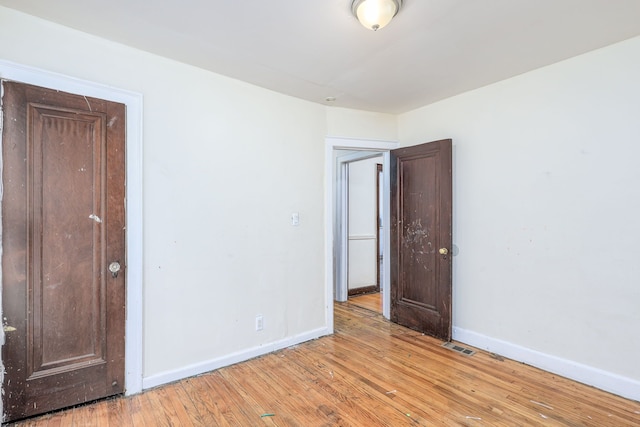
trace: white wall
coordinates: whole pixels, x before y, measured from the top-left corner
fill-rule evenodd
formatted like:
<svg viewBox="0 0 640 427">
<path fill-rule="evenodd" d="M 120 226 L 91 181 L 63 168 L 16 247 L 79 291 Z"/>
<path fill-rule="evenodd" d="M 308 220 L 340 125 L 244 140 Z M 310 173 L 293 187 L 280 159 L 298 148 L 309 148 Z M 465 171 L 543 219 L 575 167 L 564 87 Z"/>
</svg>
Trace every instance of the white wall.
<svg viewBox="0 0 640 427">
<path fill-rule="evenodd" d="M 378 157 L 349 163 L 348 202 L 348 286 L 349 290 L 365 287 L 376 286 L 377 274 L 377 258 L 376 251 L 377 241 L 376 234 L 377 230 L 376 209 L 377 176 L 376 165 L 382 162 L 382 158 Z"/>
<path fill-rule="evenodd" d="M 337 107 L 327 107 L 326 112 L 327 134 L 334 137 L 354 138 L 362 140 L 373 140 L 396 141 L 398 129 L 397 124 L 397 116 L 392 114 L 380 113 L 356 110 Z"/>
<path fill-rule="evenodd" d="M 324 289 L 323 155 L 326 132 L 326 107 L 292 98 L 104 40 L 0 7 L 0 58 L 14 62 L 141 93 L 144 97 L 144 327 L 144 383 L 147 387 L 229 363 L 327 332 L 326 301 Z M 255 315 L 264 315 L 265 330 L 255 332 Z M 290 212 L 300 212 L 300 226 L 290 226 Z"/>
<path fill-rule="evenodd" d="M 454 259 L 454 322 L 458 337 L 488 348 L 498 348 L 524 360 L 574 377 L 640 400 L 640 243 L 640 38 L 636 38 L 400 115 L 399 132 L 401 146 L 450 137 L 454 140 L 454 242 L 460 252 Z"/>
</svg>

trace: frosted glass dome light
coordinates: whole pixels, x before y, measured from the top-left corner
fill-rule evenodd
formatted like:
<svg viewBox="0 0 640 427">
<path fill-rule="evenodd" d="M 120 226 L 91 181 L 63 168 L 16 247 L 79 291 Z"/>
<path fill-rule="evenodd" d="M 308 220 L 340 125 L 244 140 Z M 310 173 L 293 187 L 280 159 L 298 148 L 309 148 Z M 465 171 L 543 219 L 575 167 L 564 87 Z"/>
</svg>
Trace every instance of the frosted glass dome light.
<svg viewBox="0 0 640 427">
<path fill-rule="evenodd" d="M 387 25 L 398 12 L 402 4 L 402 0 L 354 0 L 352 4 L 352 12 L 364 27 L 375 31 Z"/>
</svg>

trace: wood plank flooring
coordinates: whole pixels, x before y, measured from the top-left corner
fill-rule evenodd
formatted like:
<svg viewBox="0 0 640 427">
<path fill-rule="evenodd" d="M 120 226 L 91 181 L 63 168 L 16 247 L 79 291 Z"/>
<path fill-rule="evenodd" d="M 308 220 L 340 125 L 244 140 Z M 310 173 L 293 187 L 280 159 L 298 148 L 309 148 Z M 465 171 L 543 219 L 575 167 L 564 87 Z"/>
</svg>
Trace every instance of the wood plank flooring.
<svg viewBox="0 0 640 427">
<path fill-rule="evenodd" d="M 378 314 L 349 303 L 335 304 L 335 334 L 245 362 L 129 397 L 120 397 L 47 415 L 15 424 L 19 426 L 272 426 L 611 426 L 640 426 L 640 403 L 624 399 L 525 365 L 480 351 L 469 358 L 441 347 L 441 342 L 386 321 Z"/>
<path fill-rule="evenodd" d="M 373 311 L 377 313 L 382 313 L 382 296 L 380 292 L 372 293 L 347 298 L 351 304 Z"/>
</svg>

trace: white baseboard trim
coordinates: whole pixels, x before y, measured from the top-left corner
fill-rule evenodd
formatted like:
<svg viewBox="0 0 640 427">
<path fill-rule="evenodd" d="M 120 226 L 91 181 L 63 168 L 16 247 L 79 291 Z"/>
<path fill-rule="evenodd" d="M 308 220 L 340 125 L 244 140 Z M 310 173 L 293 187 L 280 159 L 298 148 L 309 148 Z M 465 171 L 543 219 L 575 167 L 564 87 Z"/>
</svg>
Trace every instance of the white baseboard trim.
<svg viewBox="0 0 640 427">
<path fill-rule="evenodd" d="M 640 381 L 578 363 L 534 350 L 457 327 L 453 327 L 453 339 L 460 342 L 503 356 L 507 358 L 533 366 L 544 370 L 600 389 L 636 401 L 640 401 Z"/>
<path fill-rule="evenodd" d="M 266 354 L 311 340 L 316 339 L 331 333 L 329 328 L 324 327 L 304 333 L 234 353 L 225 356 L 186 366 L 175 370 L 167 371 L 144 378 L 142 382 L 143 389 L 148 389 L 218 369 L 227 366 L 241 362 Z"/>
</svg>

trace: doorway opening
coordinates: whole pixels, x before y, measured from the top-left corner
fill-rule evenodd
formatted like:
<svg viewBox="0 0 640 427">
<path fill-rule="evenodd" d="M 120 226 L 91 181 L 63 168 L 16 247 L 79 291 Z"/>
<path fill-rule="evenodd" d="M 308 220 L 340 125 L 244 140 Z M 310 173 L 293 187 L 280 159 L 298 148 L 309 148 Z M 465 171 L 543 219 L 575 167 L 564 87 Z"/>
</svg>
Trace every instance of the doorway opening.
<svg viewBox="0 0 640 427">
<path fill-rule="evenodd" d="M 366 281 L 362 287 L 355 287 L 350 276 L 349 279 L 349 302 L 357 306 L 377 313 L 382 314 L 382 293 L 381 278 L 384 274 L 383 260 L 390 254 L 384 254 L 384 232 L 382 215 L 384 211 L 383 171 L 381 158 L 372 158 L 364 168 L 360 168 L 361 178 L 365 179 L 365 183 L 360 183 L 360 187 L 356 187 L 357 182 L 353 182 L 354 175 L 350 172 L 349 187 L 349 193 L 356 192 L 356 199 L 349 197 L 349 222 L 354 221 L 353 205 L 355 204 L 356 214 L 365 214 L 365 225 L 370 226 L 366 231 L 375 231 L 374 235 L 368 235 L 369 244 L 360 249 L 367 257 L 364 261 L 366 267 L 375 270 L 375 282 L 372 276 L 366 278 L 375 285 L 368 287 Z M 355 263 L 351 255 L 349 255 L 349 264 Z M 350 227 L 349 236 L 350 242 L 353 231 Z M 354 219 L 362 221 L 362 218 L 357 217 Z M 349 252 L 353 251 L 350 243 Z M 362 212 L 362 207 L 368 208 Z M 356 226 L 363 226 L 357 222 Z M 375 173 L 372 178 L 371 172 Z M 370 269 L 365 271 L 371 273 Z M 373 203 L 374 208 L 370 209 Z M 353 162 L 349 166 L 354 166 Z M 351 277 L 351 267 L 349 271 Z"/>
<path fill-rule="evenodd" d="M 380 277 L 380 257 L 385 252 L 380 250 L 382 222 L 382 217 L 379 207 L 378 176 L 382 169 L 382 153 L 374 156 L 359 160 L 349 161 L 346 166 L 346 175 L 347 179 L 346 188 L 346 209 L 347 219 L 345 224 L 347 237 L 347 278 L 348 300 L 356 305 L 361 304 L 362 307 L 382 313 Z M 339 159 L 344 156 L 339 154 Z"/>
<path fill-rule="evenodd" d="M 382 253 L 389 253 L 388 231 L 390 218 L 389 207 L 390 182 L 389 177 L 389 151 L 398 147 L 398 142 L 351 139 L 345 138 L 327 138 L 325 148 L 326 182 L 325 201 L 326 235 L 326 302 L 328 327 L 333 331 L 333 301 L 347 301 L 349 289 L 348 278 L 349 257 L 348 214 L 348 188 L 349 178 L 348 165 L 353 162 L 376 158 L 382 166 L 382 176 L 380 194 L 382 198 L 380 205 L 384 207 L 381 213 L 382 221 L 382 235 L 379 240 L 383 242 Z M 382 313 L 386 318 L 390 318 L 390 281 L 388 257 L 383 256 L 380 283 L 382 302 Z"/>
<path fill-rule="evenodd" d="M 350 164 L 349 196 L 349 223 L 355 222 L 355 226 L 366 232 L 363 237 L 364 242 L 358 241 L 358 246 L 352 248 L 352 241 L 355 230 L 349 227 L 349 251 L 348 298 L 349 302 L 357 306 L 377 313 L 382 314 L 382 293 L 381 278 L 383 274 L 383 259 L 389 255 L 384 253 L 383 202 L 384 197 L 383 188 L 383 172 L 382 157 Z M 355 277 L 364 281 L 353 283 L 354 279 L 351 264 L 361 275 L 364 271 L 365 276 Z M 357 250 L 361 251 L 354 261 L 353 253 Z M 354 170 L 351 168 L 359 163 L 365 163 Z"/>
<path fill-rule="evenodd" d="M 349 237 L 348 198 L 349 164 L 382 155 L 382 226 L 383 254 L 390 254 L 383 258 L 381 279 L 383 316 L 393 322 L 446 340 L 450 340 L 451 326 L 452 265 L 452 140 L 448 139 L 399 148 L 397 143 L 328 138 L 325 150 L 326 173 L 325 212 L 327 224 L 326 231 L 326 263 L 327 327 L 333 332 L 333 300 L 341 302 L 347 301 L 349 288 Z"/>
</svg>

